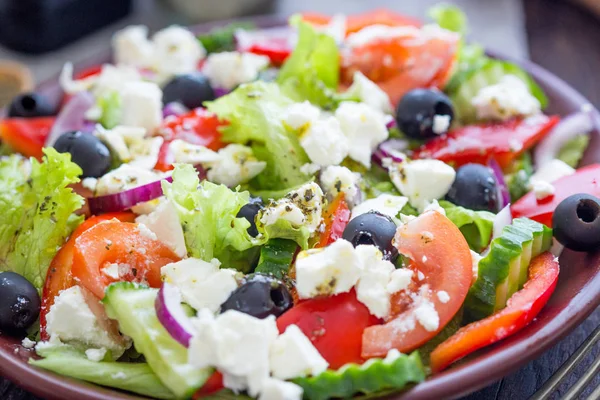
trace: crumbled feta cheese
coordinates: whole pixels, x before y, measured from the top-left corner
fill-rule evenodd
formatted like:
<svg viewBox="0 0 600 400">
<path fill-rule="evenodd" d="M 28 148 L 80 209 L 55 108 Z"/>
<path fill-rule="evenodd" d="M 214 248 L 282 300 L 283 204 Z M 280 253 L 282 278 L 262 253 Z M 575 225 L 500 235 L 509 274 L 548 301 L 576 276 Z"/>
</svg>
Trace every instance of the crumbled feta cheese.
<svg viewBox="0 0 600 400">
<path fill-rule="evenodd" d="M 478 276 L 479 263 L 483 257 L 478 253 L 477 253 L 472 250 L 470 250 L 471 255 L 472 259 L 473 279 L 472 282 L 473 283 L 477 280 Z"/>
<path fill-rule="evenodd" d="M 423 263 L 426 263 L 428 259 L 425 255 L 423 255 L 422 260 Z"/>
<path fill-rule="evenodd" d="M 313 234 L 321 223 L 322 217 L 322 211 L 323 193 L 319 185 L 312 181 L 289 193 L 283 198 L 277 201 L 273 201 L 259 213 L 259 221 L 266 226 L 275 224 L 277 220 L 282 219 L 290 221 L 294 227 L 305 226 Z"/>
<path fill-rule="evenodd" d="M 279 219 L 287 220 L 294 226 L 302 226 L 307 219 L 301 209 L 288 199 L 283 199 L 270 204 L 262 210 L 259 220 L 263 225 L 267 226 L 276 224 Z"/>
<path fill-rule="evenodd" d="M 113 52 L 115 64 L 121 64 L 128 65 L 140 68 L 148 67 L 153 62 L 154 50 L 153 44 L 148 39 L 148 27 L 140 25 L 133 25 L 125 28 L 115 33 L 112 39 Z"/>
<path fill-rule="evenodd" d="M 306 175 L 313 175 L 320 170 L 321 167 L 319 165 L 312 163 L 307 163 L 303 165 L 302 165 L 300 169 L 301 172 Z"/>
<path fill-rule="evenodd" d="M 438 201 L 434 199 L 431 203 L 430 203 L 424 208 L 423 212 L 432 211 L 434 211 L 446 216 L 446 213 L 444 208 L 440 206 Z"/>
<path fill-rule="evenodd" d="M 158 240 L 156 234 L 148 228 L 145 224 L 141 223 L 138 223 L 138 225 L 137 229 L 140 234 L 145 237 L 151 240 Z"/>
<path fill-rule="evenodd" d="M 552 183 L 561 178 L 574 174 L 576 171 L 566 163 L 558 159 L 554 159 L 542 165 L 530 178 L 530 183 L 537 181 L 544 181 L 548 183 Z"/>
<path fill-rule="evenodd" d="M 405 268 L 399 268 L 401 269 L 396 269 L 391 273 L 389 281 L 387 285 L 387 291 L 391 294 L 398 292 L 402 290 L 406 290 L 409 286 L 413 276 L 413 271 L 409 269 Z"/>
<path fill-rule="evenodd" d="M 426 330 L 432 332 L 437 330 L 439 326 L 439 315 L 435 309 L 434 304 L 430 301 L 425 299 L 421 299 L 420 304 L 415 308 L 414 313 L 417 320 Z"/>
<path fill-rule="evenodd" d="M 300 103 L 295 103 L 287 107 L 284 114 L 283 119 L 284 124 L 294 130 L 305 130 L 312 123 L 319 119 L 321 112 L 319 108 L 314 106 L 309 101 L 305 101 Z"/>
<path fill-rule="evenodd" d="M 85 350 L 85 354 L 88 360 L 96 362 L 99 362 L 103 360 L 107 352 L 107 348 L 101 348 L 97 349 L 92 348 Z"/>
<path fill-rule="evenodd" d="M 169 144 L 169 147 L 174 159 L 175 163 L 183 163 L 196 164 L 213 163 L 219 161 L 220 157 L 217 153 L 201 145 L 195 145 L 179 139 L 176 139 Z"/>
<path fill-rule="evenodd" d="M 349 148 L 348 140 L 344 133 L 338 120 L 333 117 L 328 117 L 311 122 L 304 128 L 300 134 L 300 144 L 306 152 L 312 163 L 324 166 L 340 164 L 348 154 Z"/>
<path fill-rule="evenodd" d="M 270 62 L 268 57 L 251 53 L 242 53 L 234 51 L 232 52 L 211 53 L 207 58 L 203 68 L 203 72 L 209 79 L 213 87 L 231 90 L 240 84 L 250 82 L 256 80 L 260 71 L 268 66 Z"/>
<path fill-rule="evenodd" d="M 321 373 L 327 369 L 328 363 L 319 353 L 312 343 L 296 325 L 289 325 L 283 333 L 273 343 L 270 350 L 270 366 L 273 377 L 284 380 L 300 377 L 305 377 L 309 375 L 315 376 Z"/>
<path fill-rule="evenodd" d="M 221 305 L 238 286 L 236 279 L 235 280 L 236 271 L 231 269 L 220 269 L 220 263 L 217 259 L 213 259 L 210 263 L 199 259 L 189 258 L 175 263 L 171 263 L 162 267 L 161 272 L 163 280 L 176 286 L 180 291 L 185 302 L 197 310 L 203 309 L 207 309 L 213 312 L 218 311 Z"/>
<path fill-rule="evenodd" d="M 36 342 L 31 340 L 27 337 L 26 337 L 22 340 L 21 345 L 26 349 L 31 349 L 35 347 L 36 343 Z"/>
<path fill-rule="evenodd" d="M 146 129 L 139 127 L 118 126 L 112 129 L 106 129 L 98 124 L 94 131 L 94 135 L 107 144 L 119 158 L 122 162 L 127 163 L 134 158 L 129 147 L 133 144 L 143 142 L 146 134 Z M 147 169 L 152 169 L 153 166 Z"/>
<path fill-rule="evenodd" d="M 476 110 L 477 118 L 481 119 L 506 120 L 516 116 L 528 116 L 540 113 L 541 109 L 541 104 L 535 97 L 531 95 L 527 86 L 521 79 L 514 75 L 504 75 L 497 84 L 492 85 L 482 88 L 471 101 Z"/>
<path fill-rule="evenodd" d="M 178 256 L 183 258 L 187 255 L 187 251 L 185 243 L 184 235 L 179 216 L 173 204 L 169 200 L 161 201 L 154 211 L 147 215 L 143 215 L 136 218 L 136 222 L 143 224 L 155 234 L 158 240 L 166 244 Z"/>
<path fill-rule="evenodd" d="M 374 109 L 386 114 L 392 113 L 392 107 L 389 96 L 376 84 L 359 71 L 355 71 L 353 78 L 353 83 L 347 91 L 348 94 L 355 94 L 361 102 L 368 105 Z"/>
<path fill-rule="evenodd" d="M 299 253 L 296 260 L 296 288 L 300 298 L 309 298 L 321 295 L 332 295 L 347 292 L 356 284 L 361 274 L 361 270 L 360 265 L 356 257 L 352 244 L 342 239 L 338 240 L 324 248 L 306 250 Z"/>
<path fill-rule="evenodd" d="M 438 291 L 437 294 L 437 296 L 440 302 L 445 304 L 446 302 L 447 304 L 450 299 L 450 298 L 449 294 L 445 291 Z"/>
<path fill-rule="evenodd" d="M 382 113 L 363 103 L 347 102 L 341 102 L 334 115 L 339 122 L 342 131 L 346 137 L 349 143 L 349 148 L 348 155 L 354 160 L 359 162 L 368 168 L 371 166 L 371 156 L 374 149 L 382 142 L 388 138 L 389 133 Z"/>
<path fill-rule="evenodd" d="M 315 27 L 318 31 L 326 34 L 335 40 L 336 44 L 340 45 L 344 42 L 346 35 L 347 25 L 346 16 L 342 14 L 335 14 L 326 25 Z"/>
<path fill-rule="evenodd" d="M 258 400 L 302 400 L 303 388 L 291 382 L 288 382 L 272 378 L 268 378 L 263 382 L 260 396 L 259 394 Z"/>
<path fill-rule="evenodd" d="M 550 183 L 545 181 L 539 180 L 530 181 L 530 184 L 533 188 L 534 193 L 537 200 L 542 200 L 550 196 L 554 195 L 555 191 L 555 187 Z"/>
<path fill-rule="evenodd" d="M 417 271 L 417 276 L 419 281 L 421 281 L 425 279 L 425 276 L 423 272 L 419 271 Z"/>
<path fill-rule="evenodd" d="M 124 65 L 115 66 L 110 64 L 104 64 L 99 74 L 78 80 L 73 80 L 73 65 L 70 63 L 66 63 L 63 68 L 59 80 L 62 89 L 69 94 L 73 94 L 82 91 L 91 91 L 96 97 L 100 97 L 108 93 L 114 92 L 121 93 L 124 87 L 128 83 L 141 81 L 141 76 L 137 69 L 133 67 Z"/>
<path fill-rule="evenodd" d="M 251 148 L 240 144 L 230 144 L 218 151 L 218 160 L 209 164 L 211 168 L 207 173 L 207 177 L 210 181 L 223 184 L 229 187 L 234 187 L 250 180 L 262 172 L 266 166 L 266 162 L 260 161 L 255 157 Z"/>
<path fill-rule="evenodd" d="M 411 205 L 421 211 L 430 203 L 434 200 L 439 199 L 446 195 L 451 186 L 454 181 L 456 174 L 455 170 L 450 166 L 441 161 L 433 159 L 424 159 L 422 160 L 406 161 L 401 163 L 395 164 L 389 168 L 391 180 L 400 192 L 409 199 Z"/>
<path fill-rule="evenodd" d="M 82 178 L 82 183 L 81 183 L 83 187 L 95 193 L 98 180 L 97 178 L 88 177 L 83 179 Z"/>
<path fill-rule="evenodd" d="M 115 281 L 119 280 L 120 276 L 119 273 L 120 268 L 118 263 L 107 263 L 101 270 L 102 274 L 103 274 L 109 278 L 115 280 Z M 107 249 L 111 246 L 107 244 Z"/>
<path fill-rule="evenodd" d="M 123 164 L 118 168 L 111 171 L 100 178 L 97 183 L 96 188 L 96 195 L 103 195 L 117 193 L 153 182 L 159 179 L 159 175 L 149 170 L 137 167 L 133 167 L 128 164 Z"/>
<path fill-rule="evenodd" d="M 121 124 L 127 126 L 143 127 L 149 132 L 153 132 L 162 123 L 162 91 L 157 84 L 150 82 L 140 82 L 134 81 L 125 83 L 122 90 L 122 105 Z"/>
<path fill-rule="evenodd" d="M 367 200 L 357 205 L 353 209 L 351 218 L 353 219 L 360 215 L 373 211 L 389 216 L 398 225 L 402 224 L 398 218 L 400 212 L 408 202 L 407 198 L 403 196 L 396 196 L 388 194 L 382 194 L 375 198 Z"/>
<path fill-rule="evenodd" d="M 344 193 L 346 201 L 350 204 L 354 204 L 357 195 L 359 191 L 358 184 L 361 175 L 353 172 L 347 168 L 342 166 L 329 166 L 323 170 L 320 176 L 320 179 L 322 186 L 332 197 L 336 197 L 340 193 Z"/>
<path fill-rule="evenodd" d="M 448 130 L 450 126 L 451 119 L 450 115 L 439 115 L 435 114 L 433 120 L 432 131 L 436 134 L 440 135 L 446 133 Z"/>
<path fill-rule="evenodd" d="M 102 305 L 96 299 L 88 300 L 79 286 L 74 286 L 61 292 L 56 298 L 47 315 L 47 332 L 53 340 L 64 342 L 74 342 L 83 344 L 91 348 L 105 348 L 111 351 L 113 359 L 120 357 L 129 345 L 128 341 L 117 333 L 110 332 L 105 329 L 104 321 L 98 318 L 95 312 L 103 311 Z M 95 301 L 99 303 L 94 305 L 95 313 L 87 301 Z M 89 298 L 94 298 L 90 293 Z"/>
<path fill-rule="evenodd" d="M 193 72 L 197 70 L 199 61 L 205 57 L 206 53 L 205 49 L 192 32 L 185 28 L 178 26 L 170 26 L 155 33 L 152 39 L 154 50 L 154 54 L 153 67 L 160 75 L 167 76 L 179 75 Z"/>
<path fill-rule="evenodd" d="M 370 245 L 368 246 L 362 245 L 355 248 L 355 255 L 362 268 L 362 273 L 356 287 L 357 299 L 366 306 L 371 314 L 379 318 L 384 318 L 388 316 L 390 312 L 390 293 L 388 289 L 390 278 L 395 269 L 394 265 L 389 260 L 383 260 L 381 252 L 374 246 Z"/>
</svg>

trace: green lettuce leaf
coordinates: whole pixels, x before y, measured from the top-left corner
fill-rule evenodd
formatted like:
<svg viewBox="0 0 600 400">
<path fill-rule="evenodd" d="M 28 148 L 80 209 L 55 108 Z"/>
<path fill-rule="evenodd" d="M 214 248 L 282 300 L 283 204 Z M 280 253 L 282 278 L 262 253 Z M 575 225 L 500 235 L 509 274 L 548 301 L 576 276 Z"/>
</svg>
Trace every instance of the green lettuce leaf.
<svg viewBox="0 0 600 400">
<path fill-rule="evenodd" d="M 267 163 L 266 168 L 246 186 L 252 193 L 260 191 L 287 191 L 308 181 L 310 177 L 301 172 L 302 165 L 309 162 L 308 157 L 299 143 L 298 137 L 292 132 L 286 130 L 282 122 L 282 115 L 288 105 L 292 104 L 292 100 L 282 94 L 277 84 L 258 81 L 240 86 L 231 93 L 207 104 L 207 108 L 221 119 L 227 120 L 230 124 L 222 130 L 223 141 L 244 144 L 249 143 L 255 156 L 260 160 Z"/>
<path fill-rule="evenodd" d="M 441 3 L 436 5 L 435 5 L 428 10 L 428 16 L 442 28 L 465 35 L 467 32 L 467 18 L 463 11 L 457 6 L 450 4 Z"/>
<path fill-rule="evenodd" d="M 283 219 L 278 219 L 275 224 L 264 226 L 258 222 L 257 227 L 258 231 L 265 237 L 272 239 L 280 238 L 281 239 L 288 239 L 295 242 L 303 249 L 308 249 L 308 240 L 311 235 L 308 229 L 304 226 L 297 228 L 293 226 L 290 221 Z"/>
<path fill-rule="evenodd" d="M 105 129 L 111 129 L 119 125 L 122 114 L 122 100 L 118 91 L 111 91 L 106 93 L 97 100 L 101 113 L 100 119 L 98 121 Z"/>
<path fill-rule="evenodd" d="M 569 140 L 560 150 L 557 156 L 558 159 L 564 162 L 573 168 L 577 168 L 582 158 L 584 153 L 588 146 L 590 138 L 588 134 L 581 134 Z"/>
<path fill-rule="evenodd" d="M 372 165 L 370 169 L 355 161 L 348 158 L 341 164 L 352 171 L 360 174 L 361 178 L 359 185 L 361 191 L 365 194 L 367 199 L 375 198 L 382 194 L 401 195 L 394 185 L 391 181 L 387 171 L 377 165 Z"/>
<path fill-rule="evenodd" d="M 252 30 L 256 28 L 255 24 L 251 22 L 235 22 L 225 26 L 214 29 L 207 33 L 198 35 L 197 38 L 208 53 L 228 51 L 235 50 L 236 45 L 235 42 L 235 32 L 239 29 L 248 30 Z"/>
<path fill-rule="evenodd" d="M 444 208 L 447 217 L 458 227 L 465 238 L 471 249 L 479 253 L 489 245 L 493 229 L 493 224 L 495 216 L 493 213 L 485 211 L 473 211 L 460 206 L 457 206 L 447 201 L 440 200 L 439 203 L 442 208 Z"/>
<path fill-rule="evenodd" d="M 30 176 L 25 172 L 27 160 L 15 155 L 0 160 L 0 271 L 13 271 L 22 275 L 40 290 L 44 282 L 48 266 L 59 249 L 75 227 L 81 223 L 84 218 L 72 214 L 83 205 L 84 199 L 67 186 L 78 181 L 82 170 L 70 160 L 70 154 L 61 154 L 52 148 L 45 148 L 42 163 L 32 158 Z"/>
<path fill-rule="evenodd" d="M 533 167 L 530 152 L 525 152 L 516 160 L 512 164 L 510 168 L 505 175 L 505 181 L 508 187 L 511 199 L 511 202 L 515 202 L 529 192 L 529 182 L 530 178 L 533 173 Z"/>
<path fill-rule="evenodd" d="M 285 94 L 296 101 L 302 101 L 307 100 L 316 105 L 326 109 L 334 109 L 338 100 L 336 92 L 339 81 L 339 55 L 338 48 L 333 38 L 324 33 L 317 32 L 312 25 L 304 21 L 298 16 L 293 16 L 289 23 L 298 27 L 298 42 L 293 52 L 283 65 L 278 76 L 277 81 Z"/>
</svg>

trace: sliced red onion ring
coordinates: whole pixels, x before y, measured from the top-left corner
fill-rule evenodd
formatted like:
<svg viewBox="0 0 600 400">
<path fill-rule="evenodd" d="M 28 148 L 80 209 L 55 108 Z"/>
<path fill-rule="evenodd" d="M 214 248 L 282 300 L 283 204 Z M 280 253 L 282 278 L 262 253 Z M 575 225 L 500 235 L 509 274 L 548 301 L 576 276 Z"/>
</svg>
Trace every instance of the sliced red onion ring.
<svg viewBox="0 0 600 400">
<path fill-rule="evenodd" d="M 165 118 L 169 116 L 178 116 L 184 114 L 189 111 L 184 105 L 178 102 L 170 102 L 163 107 L 163 118 Z"/>
<path fill-rule="evenodd" d="M 213 88 L 214 93 L 216 98 L 218 98 L 226 95 L 231 92 L 230 91 L 230 90 L 224 88 L 216 87 L 217 88 Z"/>
<path fill-rule="evenodd" d="M 158 319 L 163 326 L 172 337 L 178 342 L 187 348 L 189 346 L 191 338 L 194 336 L 195 330 L 190 319 L 186 314 L 181 304 L 181 293 L 176 287 L 166 282 L 163 282 L 155 302 L 155 307 Z"/>
<path fill-rule="evenodd" d="M 396 121 L 394 118 L 390 118 L 386 123 L 386 128 L 389 130 L 396 127 L 397 126 Z"/>
<path fill-rule="evenodd" d="M 507 185 L 505 181 L 503 172 L 496 160 L 492 158 L 488 163 L 488 166 L 493 172 L 497 182 L 498 195 L 501 202 L 500 207 L 503 208 L 507 206 L 510 202 L 510 193 Z"/>
<path fill-rule="evenodd" d="M 498 237 L 502 234 L 502 230 L 507 226 L 511 224 L 513 219 L 512 217 L 512 213 L 510 209 L 510 204 L 508 204 L 498 213 L 494 219 L 493 225 L 493 229 L 492 240 Z"/>
<path fill-rule="evenodd" d="M 372 157 L 373 162 L 383 168 L 387 168 L 384 165 L 384 159 L 388 158 L 397 163 L 404 161 L 404 156 L 403 151 L 407 150 L 409 146 L 408 140 L 400 139 L 389 139 L 379 145 L 377 149 L 373 152 Z"/>
<path fill-rule="evenodd" d="M 74 95 L 65 105 L 60 111 L 54 124 L 46 140 L 45 145 L 47 147 L 51 147 L 62 134 L 70 131 L 83 130 L 86 128 L 86 120 L 85 115 L 88 110 L 94 105 L 95 101 L 93 95 L 88 92 L 83 91 Z"/>
<path fill-rule="evenodd" d="M 578 135 L 584 134 L 588 134 L 594 129 L 594 118 L 598 118 L 596 110 L 592 107 L 586 108 L 579 112 L 570 115 L 562 119 L 544 138 L 536 147 L 534 151 L 534 160 L 536 169 L 555 158 L 560 150 L 569 140 Z"/>
<path fill-rule="evenodd" d="M 165 180 L 172 183 L 172 177 L 169 177 L 156 181 L 118 193 L 88 198 L 88 203 L 90 211 L 93 215 L 110 212 L 124 211 L 140 203 L 153 200 L 163 195 L 161 181 Z"/>
</svg>

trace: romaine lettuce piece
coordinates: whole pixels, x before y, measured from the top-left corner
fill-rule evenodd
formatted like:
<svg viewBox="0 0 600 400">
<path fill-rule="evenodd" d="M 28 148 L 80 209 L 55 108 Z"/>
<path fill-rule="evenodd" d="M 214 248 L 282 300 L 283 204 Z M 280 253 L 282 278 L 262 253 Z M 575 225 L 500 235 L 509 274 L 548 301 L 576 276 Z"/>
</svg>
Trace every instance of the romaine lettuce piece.
<svg viewBox="0 0 600 400">
<path fill-rule="evenodd" d="M 122 114 L 122 98 L 118 91 L 110 91 L 98 98 L 97 105 L 101 111 L 100 119 L 98 121 L 105 129 L 111 129 L 119 125 Z"/>
<path fill-rule="evenodd" d="M 479 253 L 488 246 L 492 235 L 493 228 L 493 224 L 495 216 L 493 213 L 485 211 L 475 211 L 458 206 L 446 201 L 441 200 L 439 203 L 442 208 L 444 208 L 447 217 L 458 227 L 465 238 L 471 249 Z"/>
<path fill-rule="evenodd" d="M 582 158 L 584 153 L 588 146 L 590 138 L 588 134 L 582 134 L 573 138 L 563 145 L 558 154 L 557 159 L 561 160 L 573 168 L 577 168 Z"/>
</svg>

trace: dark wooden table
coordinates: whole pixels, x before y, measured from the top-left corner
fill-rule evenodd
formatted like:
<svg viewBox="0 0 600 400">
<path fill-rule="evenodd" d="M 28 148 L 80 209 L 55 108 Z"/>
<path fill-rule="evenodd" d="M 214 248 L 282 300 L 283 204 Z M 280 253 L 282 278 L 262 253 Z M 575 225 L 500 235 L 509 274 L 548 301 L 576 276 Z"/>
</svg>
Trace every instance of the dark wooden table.
<svg viewBox="0 0 600 400">
<path fill-rule="evenodd" d="M 600 34 L 600 18 L 564 0 L 523 0 L 525 9 L 529 43 L 532 60 L 540 64 L 564 79 L 586 96 L 595 106 L 600 107 Z M 501 380 L 463 399 L 468 400 L 492 399 L 515 400 L 527 399 L 540 388 L 543 384 L 577 348 L 600 323 L 600 309 L 597 309 L 584 323 L 540 358 Z M 0 400 L 38 400 L 38 398 L 28 393 L 6 380 L 0 378 Z M 600 356 L 600 349 L 596 348 L 594 352 L 576 369 L 569 379 L 552 398 L 558 400 L 567 389 L 589 366 L 596 357 Z M 584 399 L 592 390 L 588 389 L 583 393 Z M 594 384 L 600 384 L 599 375 Z"/>
</svg>

